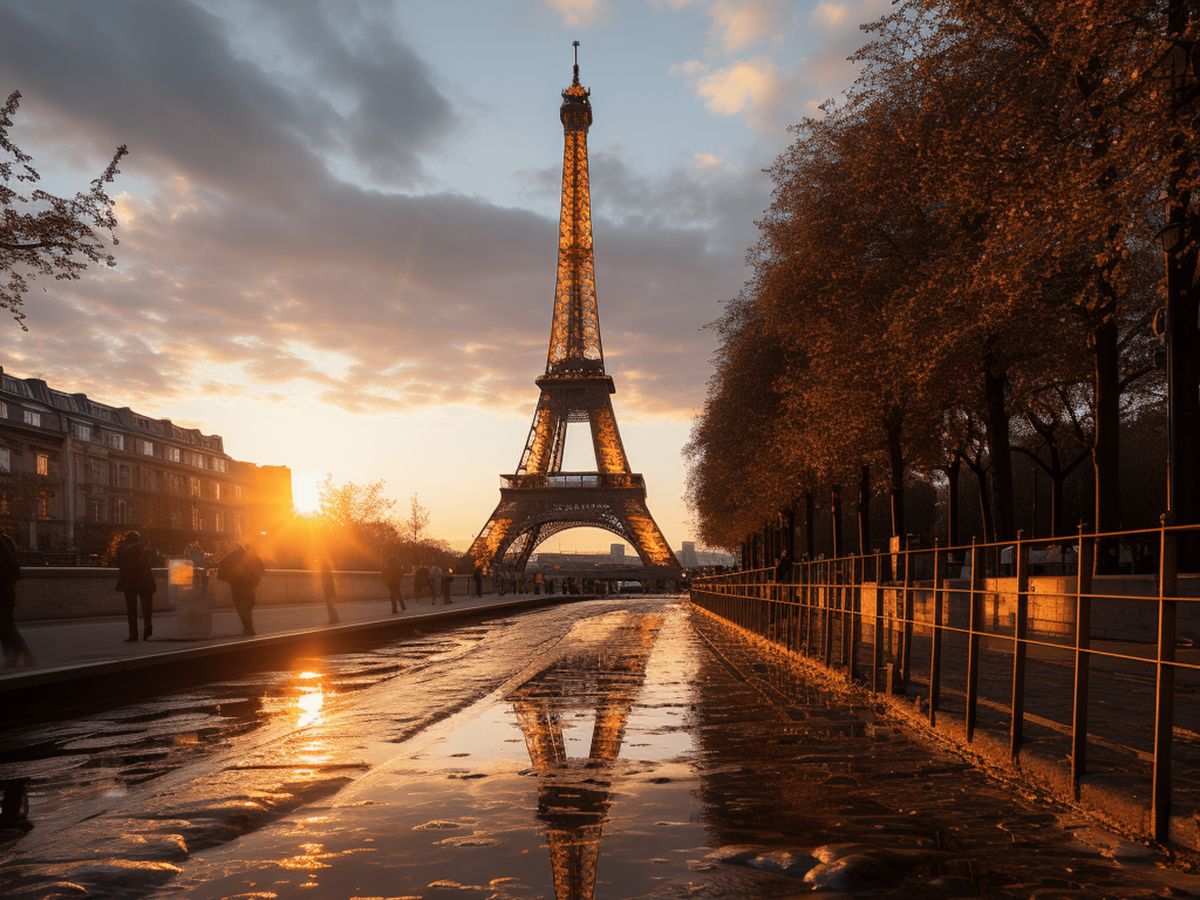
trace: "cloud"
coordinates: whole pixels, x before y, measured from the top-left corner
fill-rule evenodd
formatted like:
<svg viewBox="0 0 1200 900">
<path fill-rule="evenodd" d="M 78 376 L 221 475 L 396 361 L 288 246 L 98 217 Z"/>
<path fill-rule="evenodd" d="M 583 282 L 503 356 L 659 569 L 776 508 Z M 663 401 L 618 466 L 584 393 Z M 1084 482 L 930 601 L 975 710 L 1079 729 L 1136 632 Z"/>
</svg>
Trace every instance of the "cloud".
<svg viewBox="0 0 1200 900">
<path fill-rule="evenodd" d="M 350 6 L 336 20 L 308 5 L 264 4 L 246 19 L 242 5 L 113 2 L 98 6 L 49 1 L 35 6 L 0 0 L 0 30 L 12 45 L 0 58 L 0 80 L 26 92 L 18 127 L 33 119 L 93 169 L 122 141 L 133 148 L 121 178 L 119 267 L 89 271 L 80 282 L 50 283 L 29 298 L 29 335 L 0 329 L 0 355 L 6 367 L 117 402 L 169 408 L 170 399 L 203 393 L 261 403 L 270 395 L 295 395 L 365 414 L 454 402 L 507 410 L 531 401 L 531 380 L 544 366 L 557 231 L 554 219 L 432 186 L 421 162 L 462 125 L 432 71 L 370 3 Z M 699 400 L 708 367 L 709 336 L 700 331 L 743 280 L 742 257 L 769 189 L 758 168 L 690 165 L 657 180 L 638 175 L 617 154 L 593 156 L 599 294 L 609 366 L 622 391 L 622 415 L 686 416 Z M 557 197 L 559 172 L 555 168 L 528 175 L 528 185 Z"/>
<path fill-rule="evenodd" d="M 543 4 L 550 9 L 558 13 L 566 26 L 584 26 L 592 24 L 610 13 L 605 0 L 542 0 Z"/>
<path fill-rule="evenodd" d="M 765 39 L 779 37 L 784 5 L 780 0 L 716 0 L 709 9 L 712 20 L 710 38 L 719 44 L 726 55 L 738 53 Z"/>
<path fill-rule="evenodd" d="M 709 111 L 717 115 L 727 116 L 745 113 L 749 122 L 756 127 L 771 128 L 783 86 L 783 81 L 772 60 L 766 57 L 756 57 L 751 59 L 734 62 L 728 66 L 708 71 L 697 80 L 696 89 Z"/>
<path fill-rule="evenodd" d="M 811 14 L 809 20 L 810 24 L 823 28 L 830 29 L 837 28 L 847 21 L 849 11 L 846 3 L 834 3 L 827 0 L 821 0 Z"/>
</svg>

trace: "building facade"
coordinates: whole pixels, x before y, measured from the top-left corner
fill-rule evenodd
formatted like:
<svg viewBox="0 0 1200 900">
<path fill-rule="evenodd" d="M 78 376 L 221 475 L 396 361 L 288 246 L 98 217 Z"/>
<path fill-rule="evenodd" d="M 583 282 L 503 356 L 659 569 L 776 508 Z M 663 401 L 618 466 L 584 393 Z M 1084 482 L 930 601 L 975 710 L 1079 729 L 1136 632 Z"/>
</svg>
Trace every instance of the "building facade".
<svg viewBox="0 0 1200 900">
<path fill-rule="evenodd" d="M 232 459 L 224 450 L 222 438 L 132 411 L 99 403 L 80 393 L 68 393 L 50 388 L 42 379 L 8 376 L 0 367 L 0 521 L 23 552 L 66 562 L 104 555 L 114 535 L 137 527 L 161 553 L 179 553 L 195 540 L 208 552 L 220 553 L 247 535 L 268 531 L 292 514 L 291 477 L 287 467 L 262 467 Z"/>
</svg>

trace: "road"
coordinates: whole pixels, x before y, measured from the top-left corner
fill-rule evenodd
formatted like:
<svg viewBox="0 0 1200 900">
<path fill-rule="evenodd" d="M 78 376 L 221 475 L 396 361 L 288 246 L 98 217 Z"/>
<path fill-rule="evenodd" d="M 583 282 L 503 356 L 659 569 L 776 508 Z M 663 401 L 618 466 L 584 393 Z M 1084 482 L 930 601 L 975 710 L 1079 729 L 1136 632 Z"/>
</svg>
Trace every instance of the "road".
<svg viewBox="0 0 1200 900">
<path fill-rule="evenodd" d="M 451 627 L 351 653 L 298 660 L 290 667 L 115 707 L 73 720 L 11 730 L 0 739 L 7 828 L 0 832 L 0 896 L 453 897 L 791 896 L 810 889 L 897 896 L 1155 896 L 1200 890 L 1200 879 L 1164 864 L 1155 851 L 1124 841 L 1071 810 L 1025 796 L 945 751 L 921 743 L 871 709 L 757 651 L 729 629 L 677 600 L 651 598 L 577 603 Z M 28 823 L 17 810 L 28 801 Z"/>
</svg>

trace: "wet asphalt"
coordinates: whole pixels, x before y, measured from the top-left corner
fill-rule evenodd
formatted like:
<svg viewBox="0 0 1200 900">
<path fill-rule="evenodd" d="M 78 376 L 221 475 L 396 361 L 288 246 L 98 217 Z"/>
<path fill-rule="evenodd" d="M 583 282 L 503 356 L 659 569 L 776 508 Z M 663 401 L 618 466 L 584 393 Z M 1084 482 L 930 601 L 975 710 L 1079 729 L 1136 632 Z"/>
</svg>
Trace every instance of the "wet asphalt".
<svg viewBox="0 0 1200 900">
<path fill-rule="evenodd" d="M 575 603 L 432 631 L 350 653 L 295 660 L 291 666 L 101 710 L 72 720 L 12 729 L 0 738 L 0 897 L 396 897 L 786 897 L 817 890 L 850 896 L 1200 896 L 1200 877 L 1068 809 L 1031 796 L 910 735 L 867 703 L 750 645 L 726 626 L 673 597 Z"/>
</svg>

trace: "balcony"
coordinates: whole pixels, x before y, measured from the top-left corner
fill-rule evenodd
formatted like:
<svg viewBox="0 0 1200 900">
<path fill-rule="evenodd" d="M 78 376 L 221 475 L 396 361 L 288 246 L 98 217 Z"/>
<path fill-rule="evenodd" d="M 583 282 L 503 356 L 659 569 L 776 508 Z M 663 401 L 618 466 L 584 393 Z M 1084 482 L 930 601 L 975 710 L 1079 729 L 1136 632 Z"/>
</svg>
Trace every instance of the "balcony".
<svg viewBox="0 0 1200 900">
<path fill-rule="evenodd" d="M 644 488 L 644 480 L 641 474 L 623 473 L 606 473 L 584 472 L 574 473 L 560 472 L 517 475 L 500 475 L 501 489 L 560 488 Z"/>
</svg>

